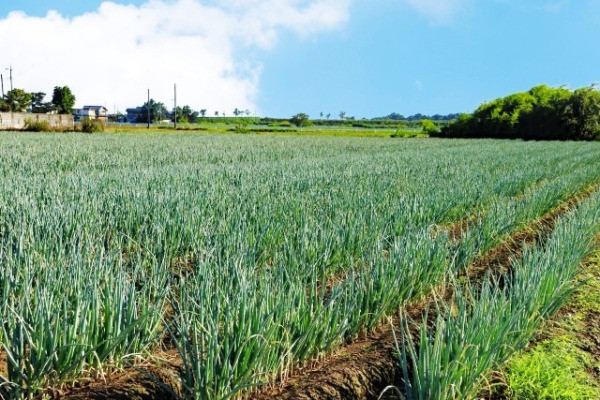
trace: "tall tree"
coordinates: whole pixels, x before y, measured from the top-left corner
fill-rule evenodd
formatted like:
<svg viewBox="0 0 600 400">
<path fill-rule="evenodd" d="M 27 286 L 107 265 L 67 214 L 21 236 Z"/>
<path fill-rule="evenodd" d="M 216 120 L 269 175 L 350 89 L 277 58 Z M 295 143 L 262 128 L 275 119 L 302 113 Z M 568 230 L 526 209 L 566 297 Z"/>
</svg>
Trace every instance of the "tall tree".
<svg viewBox="0 0 600 400">
<path fill-rule="evenodd" d="M 310 125 L 310 122 L 309 115 L 305 113 L 299 113 L 295 115 L 290 119 L 290 122 L 299 127 Z"/>
<path fill-rule="evenodd" d="M 4 111 L 19 112 L 23 112 L 31 105 L 32 95 L 26 92 L 22 89 L 15 88 L 7 93 L 1 105 L 0 106 L 3 112 Z"/>
<path fill-rule="evenodd" d="M 199 117 L 199 112 L 192 110 L 190 106 L 187 105 L 183 107 L 177 107 L 172 114 L 173 118 L 176 114 L 177 118 L 177 121 L 183 123 L 196 123 Z"/>
<path fill-rule="evenodd" d="M 33 92 L 32 94 L 31 92 L 32 100 L 32 112 L 37 112 L 35 110 L 40 108 L 43 107 L 44 99 L 46 95 L 46 93 L 42 92 Z"/>
<path fill-rule="evenodd" d="M 168 111 L 165 105 L 161 102 L 157 102 L 153 99 L 150 99 L 150 101 L 145 103 L 141 108 L 136 122 L 147 122 L 148 116 L 148 109 L 150 116 L 150 122 L 155 122 L 160 121 L 167 117 Z"/>
<path fill-rule="evenodd" d="M 31 106 L 33 113 L 46 113 L 54 109 L 53 103 L 44 101 L 46 93 L 42 92 L 31 92 L 32 97 L 32 101 Z"/>
<path fill-rule="evenodd" d="M 68 86 L 59 87 L 58 86 L 54 88 L 52 99 L 52 103 L 60 114 L 72 114 L 73 110 L 75 104 L 76 98 L 73 94 Z"/>
<path fill-rule="evenodd" d="M 538 85 L 527 92 L 517 93 L 485 103 L 478 108 L 470 115 L 461 115 L 458 119 L 442 128 L 441 135 L 449 137 L 522 138 L 532 140 L 595 140 L 600 139 L 600 92 L 594 86 L 573 91 L 562 87 L 553 88 L 546 85 Z"/>
<path fill-rule="evenodd" d="M 182 108 L 182 115 L 185 120 L 190 123 L 196 123 L 199 117 L 199 113 L 198 112 L 193 110 L 190 106 L 187 105 Z"/>
</svg>

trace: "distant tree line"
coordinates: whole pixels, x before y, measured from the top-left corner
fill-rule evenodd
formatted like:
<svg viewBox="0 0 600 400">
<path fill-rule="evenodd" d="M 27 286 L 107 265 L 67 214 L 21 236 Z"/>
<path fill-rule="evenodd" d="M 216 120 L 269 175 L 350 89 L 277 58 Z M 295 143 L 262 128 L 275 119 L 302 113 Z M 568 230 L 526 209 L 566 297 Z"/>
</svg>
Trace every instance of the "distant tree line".
<svg viewBox="0 0 600 400">
<path fill-rule="evenodd" d="M 207 109 L 201 109 L 198 111 L 193 110 L 190 106 L 177 107 L 171 111 L 168 110 L 164 103 L 151 99 L 141 106 L 127 110 L 136 116 L 134 122 L 141 123 L 148 122 L 148 116 L 150 116 L 150 122 L 159 122 L 165 120 L 173 121 L 177 118 L 177 122 L 194 124 L 199 122 L 201 118 L 208 122 L 212 118 L 207 118 Z M 236 108 L 232 111 L 236 122 L 240 119 L 249 117 L 251 113 L 248 109 L 244 110 Z M 226 117 L 226 112 L 214 111 L 215 117 L 220 118 L 219 123 Z"/>
<path fill-rule="evenodd" d="M 404 115 L 400 114 L 394 112 L 385 117 L 381 117 L 373 118 L 373 120 L 382 120 L 405 121 L 420 121 L 424 120 L 439 121 L 449 121 L 454 120 L 458 118 L 460 114 L 458 113 L 453 113 L 445 115 L 438 114 L 430 115 L 426 115 L 419 113 L 405 117 Z"/>
<path fill-rule="evenodd" d="M 47 102 L 44 101 L 46 94 L 43 92 L 37 92 L 29 93 L 22 89 L 15 88 L 7 92 L 0 100 L 0 111 L 5 112 L 24 112 L 29 110 L 33 113 L 47 113 L 72 114 L 76 99 L 68 86 L 57 86 L 54 89 L 51 101 Z"/>
<path fill-rule="evenodd" d="M 595 140 L 600 139 L 600 93 L 595 86 L 572 90 L 563 87 L 553 88 L 546 85 L 539 85 L 526 92 L 518 93 L 484 103 L 471 114 L 462 114 L 453 122 L 442 128 L 439 135 L 445 137 L 476 138 L 518 138 L 530 140 Z"/>
</svg>

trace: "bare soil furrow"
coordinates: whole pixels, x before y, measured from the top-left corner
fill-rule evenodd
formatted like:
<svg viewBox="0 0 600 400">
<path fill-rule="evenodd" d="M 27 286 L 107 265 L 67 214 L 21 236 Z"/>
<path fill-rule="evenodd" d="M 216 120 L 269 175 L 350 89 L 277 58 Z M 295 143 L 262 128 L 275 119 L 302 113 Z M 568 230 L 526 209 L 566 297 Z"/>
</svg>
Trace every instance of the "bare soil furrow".
<svg viewBox="0 0 600 400">
<path fill-rule="evenodd" d="M 384 323 L 368 335 L 324 356 L 320 360 L 298 366 L 282 381 L 272 383 L 257 391 L 247 394 L 245 398 L 255 400 L 278 399 L 302 399 L 309 400 L 332 399 L 377 399 L 387 386 L 401 380 L 401 370 L 395 353 L 393 327 L 399 324 L 398 317 Z M 52 398 L 87 400 L 122 399 L 150 400 L 175 398 L 172 391 L 177 389 L 177 367 L 176 354 L 172 352 L 170 361 L 158 366 L 126 368 L 119 373 L 106 377 L 104 381 L 82 382 L 75 387 L 47 393 Z M 595 184 L 511 236 L 485 254 L 477 258 L 465 272 L 467 278 L 476 279 L 491 271 L 503 272 L 509 268 L 512 259 L 519 257 L 524 246 L 542 242 L 552 229 L 558 217 L 566 212 L 592 193 L 597 188 Z M 429 298 L 407 307 L 406 316 L 418 321 L 433 298 Z M 449 298 L 453 292 L 451 287 L 441 287 L 435 292 L 437 297 Z M 452 237 L 457 241 L 464 230 L 465 223 L 452 227 Z M 390 391 L 386 399 L 396 398 Z"/>
</svg>

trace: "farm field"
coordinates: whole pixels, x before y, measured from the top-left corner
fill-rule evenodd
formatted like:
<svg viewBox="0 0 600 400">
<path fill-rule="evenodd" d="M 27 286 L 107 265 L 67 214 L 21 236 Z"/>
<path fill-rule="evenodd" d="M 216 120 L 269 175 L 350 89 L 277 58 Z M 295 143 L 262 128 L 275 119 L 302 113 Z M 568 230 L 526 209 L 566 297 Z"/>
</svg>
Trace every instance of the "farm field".
<svg viewBox="0 0 600 400">
<path fill-rule="evenodd" d="M 146 124 L 129 124 L 113 123 L 106 125 L 105 132 L 114 133 L 156 133 L 160 134 L 187 133 L 195 133 L 246 134 L 270 136 L 296 136 L 361 137 L 386 138 L 395 137 L 426 137 L 419 125 L 405 126 L 399 123 L 380 126 L 362 126 L 340 125 L 326 126 L 318 125 L 299 127 L 293 125 L 277 126 L 230 121 L 226 122 L 204 121 L 200 124 L 183 124 L 174 129 L 173 124 L 154 124 L 148 129 Z"/>
<path fill-rule="evenodd" d="M 418 375 L 430 369 L 422 362 L 444 354 L 426 354 L 428 329 L 413 333 L 416 341 L 398 341 L 400 363 L 406 366 L 405 377 L 413 382 L 444 382 L 448 385 L 420 395 L 414 384 L 411 398 L 453 398 L 449 386 L 468 396 L 477 393 L 480 376 L 526 344 L 537 324 L 556 309 L 570 292 L 575 271 L 599 230 L 600 143 L 358 138 L 188 134 L 0 134 L 0 302 L 2 306 L 0 393 L 5 398 L 51 395 L 109 380 L 136 365 L 139 370 L 164 364 L 163 354 L 173 354 L 179 367 L 168 371 L 163 389 L 177 397 L 202 399 L 253 396 L 256 390 L 294 375 L 301 367 L 370 332 L 410 304 L 420 302 L 435 289 L 461 275 L 478 257 L 583 192 L 588 196 L 558 219 L 544 246 L 533 246 L 512 263 L 514 282 L 499 289 L 493 276 L 484 277 L 480 292 L 463 283 L 452 298 L 467 321 L 441 309 L 435 323 L 438 344 L 473 347 L 451 336 L 455 326 L 502 324 L 505 328 L 487 336 L 510 340 L 489 364 L 478 364 L 477 375 L 465 378 L 467 371 L 451 368 L 435 376 Z M 532 287 L 540 287 L 538 301 L 515 300 Z M 522 320 L 502 310 L 519 308 L 539 317 Z M 411 330 L 407 325 L 397 333 L 409 338 Z M 555 281 L 554 295 L 541 295 Z M 562 265 L 561 274 L 544 274 Z"/>
</svg>

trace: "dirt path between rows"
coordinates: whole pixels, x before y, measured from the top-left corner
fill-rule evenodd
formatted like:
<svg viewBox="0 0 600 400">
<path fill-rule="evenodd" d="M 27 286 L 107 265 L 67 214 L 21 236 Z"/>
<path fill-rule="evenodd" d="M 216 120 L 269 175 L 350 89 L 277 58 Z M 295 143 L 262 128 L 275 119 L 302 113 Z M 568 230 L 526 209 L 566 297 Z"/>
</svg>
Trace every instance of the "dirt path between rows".
<svg viewBox="0 0 600 400">
<path fill-rule="evenodd" d="M 321 362 L 307 370 L 300 371 L 284 381 L 263 390 L 249 397 L 253 400 L 282 399 L 317 400 L 378 399 L 387 386 L 401 382 L 401 370 L 394 345 L 393 326 L 399 326 L 399 318 L 394 318 L 390 323 L 383 325 L 367 338 L 353 343 L 336 351 Z M 513 258 L 520 258 L 523 247 L 542 242 L 553 229 L 557 219 L 593 192 L 592 187 L 581 194 L 572 198 L 523 229 L 513 235 L 473 262 L 464 274 L 474 281 L 490 271 L 502 272 L 507 271 Z M 408 318 L 420 322 L 423 312 L 433 299 L 429 298 L 417 304 L 412 305 L 405 311 Z M 452 288 L 439 288 L 435 295 L 448 299 L 452 294 Z M 401 399 L 394 391 L 387 391 L 385 399 Z M 452 227 L 452 236 L 459 240 L 459 231 Z M 461 222 L 461 233 L 466 224 Z M 468 224 L 475 221 L 469 220 Z"/>
<path fill-rule="evenodd" d="M 321 400 L 377 399 L 387 386 L 401 381 L 401 371 L 394 348 L 393 326 L 399 326 L 398 317 L 388 323 L 384 323 L 367 336 L 336 350 L 317 361 L 299 365 L 286 379 L 266 386 L 258 391 L 248 394 L 245 398 L 255 400 L 280 399 Z M 53 399 L 101 400 L 114 399 L 152 400 L 177 398 L 179 391 L 177 376 L 178 356 L 173 349 L 159 354 L 160 363 L 140 365 L 136 368 L 126 368 L 99 379 L 83 379 L 74 387 L 66 387 L 50 391 L 45 395 Z M 557 208 L 518 232 L 473 262 L 465 275 L 472 279 L 480 278 L 488 271 L 502 271 L 509 267 L 512 258 L 519 257 L 524 246 L 543 241 L 547 234 L 552 231 L 557 218 L 588 196 L 598 187 L 594 186 L 565 202 Z M 432 298 L 408 306 L 406 314 L 414 320 L 420 320 L 423 312 Z M 437 296 L 451 297 L 451 289 L 438 287 Z M 401 397 L 390 393 L 385 399 L 397 399 Z"/>
</svg>

